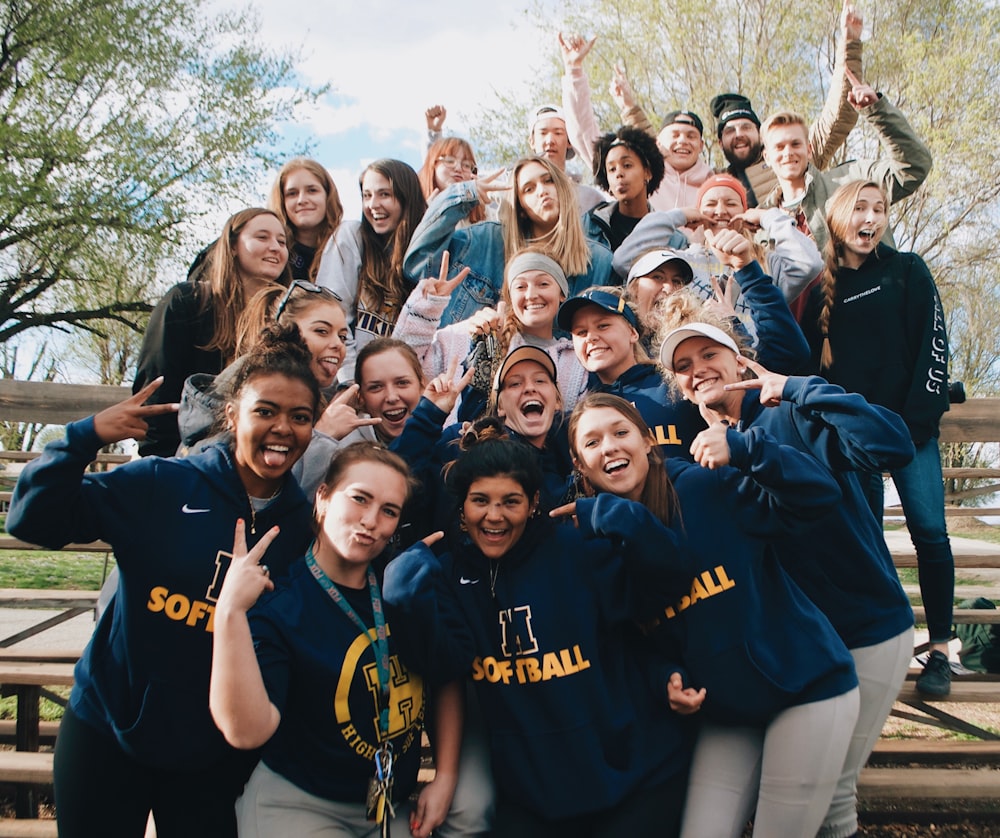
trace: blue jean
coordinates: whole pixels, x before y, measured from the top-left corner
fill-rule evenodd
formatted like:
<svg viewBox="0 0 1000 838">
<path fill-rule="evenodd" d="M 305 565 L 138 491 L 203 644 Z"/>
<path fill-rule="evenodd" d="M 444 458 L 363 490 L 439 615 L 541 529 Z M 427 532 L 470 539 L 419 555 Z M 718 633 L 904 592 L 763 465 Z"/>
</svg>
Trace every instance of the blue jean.
<svg viewBox="0 0 1000 838">
<path fill-rule="evenodd" d="M 944 497 L 942 472 L 938 439 L 933 438 L 916 446 L 916 454 L 908 465 L 891 473 L 900 501 L 911 540 L 916 551 L 920 592 L 926 612 L 930 643 L 946 643 L 951 639 L 954 595 L 954 561 L 948 536 L 944 512 Z M 871 474 L 867 493 L 869 504 L 878 519 L 882 519 L 884 499 L 881 474 Z"/>
</svg>

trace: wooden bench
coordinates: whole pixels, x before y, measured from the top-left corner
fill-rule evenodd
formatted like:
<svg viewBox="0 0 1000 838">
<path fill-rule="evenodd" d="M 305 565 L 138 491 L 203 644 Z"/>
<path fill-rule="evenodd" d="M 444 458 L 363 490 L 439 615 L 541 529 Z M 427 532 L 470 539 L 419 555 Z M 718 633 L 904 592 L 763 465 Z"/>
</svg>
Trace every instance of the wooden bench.
<svg viewBox="0 0 1000 838">
<path fill-rule="evenodd" d="M 24 589 L 6 589 L 0 589 L 0 608 L 27 609 L 42 609 L 55 610 L 59 613 L 40 620 L 27 628 L 0 639 L 0 649 L 8 648 L 53 627 L 82 614 L 94 612 L 99 595 L 99 591 Z M 14 539 L 0 538 L 0 545 Z M 91 545 L 83 545 L 84 549 L 96 549 Z M 42 549 L 29 545 L 24 549 Z"/>
<path fill-rule="evenodd" d="M 58 838 L 57 822 L 53 819 L 25 819 L 21 820 L 7 819 L 0 819 L 0 838 Z"/>
</svg>

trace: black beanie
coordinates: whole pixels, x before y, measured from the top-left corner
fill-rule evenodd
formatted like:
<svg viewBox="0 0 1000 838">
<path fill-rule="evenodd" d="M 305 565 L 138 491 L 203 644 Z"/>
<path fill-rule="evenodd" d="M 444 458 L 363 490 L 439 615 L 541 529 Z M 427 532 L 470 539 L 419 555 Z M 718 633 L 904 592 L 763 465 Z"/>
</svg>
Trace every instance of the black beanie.
<svg viewBox="0 0 1000 838">
<path fill-rule="evenodd" d="M 747 97 L 734 93 L 725 93 L 715 96 L 711 101 L 710 106 L 717 123 L 717 136 L 721 138 L 722 131 L 727 122 L 733 119 L 743 118 L 751 120 L 759 129 L 761 122 L 753 110 L 750 101 Z"/>
</svg>

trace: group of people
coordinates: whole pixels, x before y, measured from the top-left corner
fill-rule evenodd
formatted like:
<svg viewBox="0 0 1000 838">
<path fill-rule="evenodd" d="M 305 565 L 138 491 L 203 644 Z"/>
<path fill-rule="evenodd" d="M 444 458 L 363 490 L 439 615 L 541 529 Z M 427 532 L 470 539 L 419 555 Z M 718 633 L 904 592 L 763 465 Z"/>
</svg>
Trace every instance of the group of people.
<svg viewBox="0 0 1000 838">
<path fill-rule="evenodd" d="M 913 614 L 881 535 L 883 472 L 893 474 L 917 551 L 932 652 L 916 686 L 930 696 L 948 693 L 953 567 L 944 521 L 937 425 L 947 406 L 947 340 L 938 292 L 921 257 L 893 249 L 888 207 L 921 186 L 931 155 L 896 107 L 862 81 L 859 14 L 846 5 L 830 97 L 816 125 L 789 111 L 759 120 L 747 96 L 721 93 L 710 105 L 729 169 L 714 173 L 702 158 L 704 121 L 690 109 L 673 110 L 656 133 L 619 72 L 612 85 L 625 125 L 603 134 L 594 120 L 583 62 L 594 41 L 563 34 L 564 103 L 535 108 L 528 127 L 532 153 L 512 165 L 508 182 L 480 173 L 469 142 L 441 134 L 444 108 L 428 109 L 431 144 L 419 172 L 399 160 L 378 160 L 360 173 L 363 219 L 345 221 L 336 185 L 319 162 L 296 157 L 280 169 L 267 208 L 241 210 L 151 314 L 131 398 L 77 423 L 22 472 L 6 523 L 17 537 L 47 546 L 102 539 L 114 545 L 118 576 L 81 663 L 55 751 L 55 792 L 60 834 L 142 835 L 151 811 L 160 836 L 278 835 L 739 836 L 752 817 L 755 835 L 847 837 L 857 832 L 856 783 L 906 674 L 913 651 Z M 824 168 L 859 116 L 880 132 L 886 157 Z M 100 447 L 136 437 L 143 457 L 105 474 L 85 470 Z M 435 778 L 416 791 L 423 729 L 434 751 Z M 564 172 L 572 153 L 592 166 L 594 186 L 578 184 Z"/>
</svg>

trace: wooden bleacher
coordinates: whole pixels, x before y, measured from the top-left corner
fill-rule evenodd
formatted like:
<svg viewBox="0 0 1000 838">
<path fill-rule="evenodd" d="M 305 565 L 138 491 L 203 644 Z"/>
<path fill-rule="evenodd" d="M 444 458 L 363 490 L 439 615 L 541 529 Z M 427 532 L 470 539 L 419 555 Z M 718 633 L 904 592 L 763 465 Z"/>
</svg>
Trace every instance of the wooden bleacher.
<svg viewBox="0 0 1000 838">
<path fill-rule="evenodd" d="M 946 805 L 960 799 L 965 810 L 996 810 L 1000 791 L 1000 736 L 978 741 L 881 740 L 861 780 L 860 794 L 864 808 L 877 807 L 880 801 L 890 801 L 894 806 Z M 0 419 L 61 424 L 93 413 L 126 397 L 130 391 L 124 388 L 13 381 L 0 379 Z M 954 407 L 942 420 L 941 442 L 1000 442 L 1000 399 L 973 399 Z M 951 696 L 942 701 L 924 702 L 912 685 L 913 672 L 900 694 L 900 699 L 957 711 L 966 703 L 1000 703 L 1000 676 L 956 679 Z M 51 754 L 0 750 L 0 782 L 51 784 L 52 776 Z M 1000 568 L 1000 545 L 986 546 L 955 538 L 956 567 L 963 569 Z M 53 821 L 0 819 L 0 836 L 55 836 Z M 886 534 L 897 567 L 915 567 L 915 557 L 905 532 Z M 948 516 L 1000 515 L 1000 509 L 960 506 L 963 497 L 948 496 L 946 510 Z M 1000 479 L 1000 468 L 945 469 L 945 478 Z M 957 622 L 1000 622 L 999 611 L 956 611 Z M 1000 583 L 960 587 L 959 595 L 985 595 L 1000 599 Z M 26 652 L 21 663 L 68 663 L 75 653 L 70 651 L 39 661 Z M 54 593 L 0 592 L 0 598 L 42 601 Z M 100 455 L 92 468 L 108 468 L 129 458 L 118 455 Z M 0 668 L 18 662 L 16 650 L 0 648 Z M 38 455 L 24 452 L 0 452 L 0 458 L 19 463 Z M 0 549 L 35 549 L 16 540 L 0 538 Z M 74 550 L 107 551 L 109 546 L 101 543 L 66 547 Z M 52 725 L 41 724 L 37 734 L 42 743 L 55 732 Z M 0 737 L 9 740 L 16 726 L 0 723 Z M 899 509 L 888 508 L 887 516 L 899 516 Z M 918 622 L 923 618 L 922 609 L 916 608 Z M 0 492 L 0 505 L 10 494 Z"/>
</svg>

